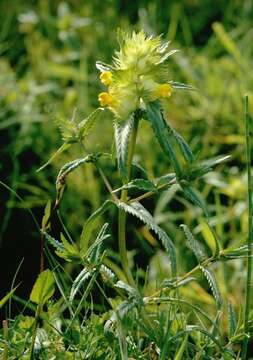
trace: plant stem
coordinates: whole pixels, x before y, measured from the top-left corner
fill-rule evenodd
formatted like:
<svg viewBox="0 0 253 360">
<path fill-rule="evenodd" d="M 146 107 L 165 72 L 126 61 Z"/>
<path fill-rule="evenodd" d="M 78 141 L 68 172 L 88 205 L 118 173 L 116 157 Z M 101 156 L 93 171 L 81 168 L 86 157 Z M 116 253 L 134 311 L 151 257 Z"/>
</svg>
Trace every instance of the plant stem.
<svg viewBox="0 0 253 360">
<path fill-rule="evenodd" d="M 3 320 L 2 324 L 3 326 L 3 334 L 5 342 L 4 345 L 2 360 L 7 360 L 8 358 L 8 332 L 9 334 L 8 324 L 7 320 Z"/>
<path fill-rule="evenodd" d="M 128 283 L 136 289 L 136 285 L 131 272 L 129 266 L 127 255 L 126 242 L 126 214 L 123 209 L 119 209 L 118 227 L 118 231 L 119 251 L 122 267 L 127 279 Z M 131 166 L 135 148 L 136 140 L 138 129 L 139 118 L 135 116 L 134 120 L 134 124 L 130 142 L 129 144 L 127 164 L 128 178 L 126 182 L 129 182 L 131 175 Z M 121 196 L 120 201 L 125 202 L 127 201 L 127 189 L 123 189 L 121 192 Z"/>
<path fill-rule="evenodd" d="M 244 326 L 244 331 L 245 335 L 242 347 L 242 360 L 247 359 L 248 335 L 249 327 L 249 318 L 251 302 L 251 298 L 252 266 L 252 233 L 253 227 L 252 218 L 253 214 L 252 199 L 252 193 L 251 170 L 251 150 L 250 133 L 249 124 L 250 120 L 248 112 L 248 97 L 249 96 L 245 95 L 244 100 L 244 112 L 245 128 L 246 150 L 247 173 L 248 189 L 248 238 L 247 243 L 248 247 L 247 268 L 246 290 L 245 297 L 245 303 Z"/>
<path fill-rule="evenodd" d="M 31 360 L 33 359 L 33 355 L 35 343 L 37 330 L 38 323 L 41 312 L 41 306 L 39 303 L 36 310 L 35 317 L 33 327 L 33 332 L 31 345 L 29 357 L 29 360 Z"/>
</svg>

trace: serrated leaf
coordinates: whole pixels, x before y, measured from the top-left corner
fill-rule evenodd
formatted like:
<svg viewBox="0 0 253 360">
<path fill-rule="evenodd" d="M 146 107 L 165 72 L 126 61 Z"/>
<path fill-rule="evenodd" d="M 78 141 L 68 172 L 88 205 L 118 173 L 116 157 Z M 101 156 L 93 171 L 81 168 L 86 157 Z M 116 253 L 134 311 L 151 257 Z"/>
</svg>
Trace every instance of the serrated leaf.
<svg viewBox="0 0 253 360">
<path fill-rule="evenodd" d="M 177 270 L 176 253 L 174 245 L 172 241 L 164 230 L 159 227 L 155 222 L 153 217 L 152 216 L 140 203 L 136 202 L 129 204 L 121 202 L 120 201 L 117 205 L 126 212 L 136 217 L 146 224 L 146 225 L 156 233 L 164 246 L 166 250 L 169 254 L 171 262 L 171 266 L 172 276 L 176 278 Z"/>
<path fill-rule="evenodd" d="M 134 116 L 132 115 L 124 124 L 120 124 L 116 122 L 114 124 L 114 130 L 116 149 L 118 164 L 119 170 L 123 181 L 127 181 L 128 177 L 127 163 L 128 155 L 128 146 L 132 129 L 133 128 L 134 120 Z"/>
<path fill-rule="evenodd" d="M 154 183 L 149 180 L 141 179 L 135 179 L 131 181 L 123 186 L 122 189 L 131 189 L 135 188 L 139 190 L 146 191 L 155 191 L 157 190 L 155 185 L 154 184 Z"/>
<path fill-rule="evenodd" d="M 63 140 L 66 142 L 71 142 L 71 141 L 75 142 L 77 139 L 77 129 L 75 121 L 75 117 L 76 111 L 74 111 L 73 116 L 71 119 L 65 118 L 61 116 L 58 116 L 55 121 L 60 131 L 62 139 Z"/>
<path fill-rule="evenodd" d="M 81 232 L 80 244 L 81 252 L 83 255 L 87 251 L 89 244 L 90 237 L 93 230 L 97 223 L 98 218 L 113 205 L 115 205 L 114 202 L 110 201 L 111 200 L 106 200 L 103 205 L 92 214 L 86 221 L 83 227 L 82 234 Z"/>
<path fill-rule="evenodd" d="M 156 101 L 146 105 L 146 109 L 147 117 L 150 122 L 153 129 L 155 135 L 164 153 L 168 156 L 173 167 L 175 171 L 178 176 L 182 172 L 180 163 L 178 161 L 171 142 L 169 137 L 167 125 L 162 115 L 159 103 Z"/>
<path fill-rule="evenodd" d="M 129 296 L 135 296 L 133 297 L 139 296 L 137 290 L 121 280 L 119 280 L 114 286 L 117 288 L 124 290 Z"/>
<path fill-rule="evenodd" d="M 94 243 L 89 247 L 88 254 L 89 257 L 91 262 L 93 263 L 97 263 L 101 256 L 102 252 L 102 245 L 103 241 L 107 239 L 110 235 L 105 233 L 108 227 L 108 223 L 105 223 L 100 230 L 98 235 Z"/>
<path fill-rule="evenodd" d="M 95 120 L 97 120 L 99 117 L 102 111 L 104 111 L 104 109 L 102 108 L 98 108 L 95 110 L 87 117 L 78 124 L 78 128 L 79 132 L 78 134 L 79 138 L 82 138 L 88 135 L 90 132 L 94 124 Z"/>
<path fill-rule="evenodd" d="M 43 306 L 47 300 L 53 296 L 55 289 L 54 285 L 55 281 L 52 272 L 48 269 L 39 274 L 39 275 L 34 285 L 30 295 L 30 300 L 38 305 L 39 305 Z"/>
<path fill-rule="evenodd" d="M 217 308 L 220 309 L 222 305 L 222 299 L 218 285 L 214 274 L 211 270 L 206 268 L 202 266 L 200 266 L 200 269 L 206 278 L 210 287 L 216 302 Z"/>
<path fill-rule="evenodd" d="M 64 251 L 64 247 L 62 243 L 57 240 L 49 234 L 47 232 L 43 232 L 43 233 L 45 236 L 45 237 L 49 244 L 50 244 L 54 247 L 59 251 L 62 252 Z"/>
<path fill-rule="evenodd" d="M 209 214 L 204 200 L 201 196 L 192 186 L 183 184 L 184 183 L 180 182 L 180 185 L 183 192 L 187 199 L 195 205 L 201 208 L 203 211 L 206 217 L 209 218 Z"/>
<path fill-rule="evenodd" d="M 78 275 L 75 279 L 72 285 L 70 292 L 69 301 L 72 303 L 77 293 L 86 280 L 90 278 L 92 274 L 92 271 L 86 267 L 78 274 Z"/>
<path fill-rule="evenodd" d="M 171 182 L 175 183 L 176 181 L 176 174 L 174 173 L 168 173 L 170 174 L 166 174 L 160 177 L 155 179 L 154 182 L 156 187 L 158 187 L 168 184 L 169 186 Z"/>
<path fill-rule="evenodd" d="M 66 181 L 66 177 L 76 169 L 85 163 L 94 162 L 96 158 L 96 155 L 90 154 L 86 156 L 86 157 L 74 160 L 65 164 L 60 170 L 57 177 L 56 184 L 56 189 L 57 193 L 56 196 L 57 202 L 58 204 L 63 194 L 64 189 Z"/>
<path fill-rule="evenodd" d="M 186 161 L 190 164 L 194 162 L 195 160 L 195 158 L 190 148 L 182 136 L 166 122 L 167 127 L 169 132 L 171 133 L 179 147 Z"/>
<path fill-rule="evenodd" d="M 186 239 L 187 239 L 189 248 L 192 250 L 198 261 L 200 264 L 205 258 L 206 260 L 207 256 L 202 246 L 201 245 L 195 238 L 188 227 L 186 225 L 182 224 L 179 226 L 181 226 L 184 232 Z"/>
<path fill-rule="evenodd" d="M 234 336 L 237 328 L 237 319 L 235 311 L 233 306 L 229 301 L 228 304 L 228 311 L 229 329 L 229 336 L 230 338 Z"/>
<path fill-rule="evenodd" d="M 42 170 L 47 166 L 59 155 L 69 148 L 72 144 L 71 142 L 64 142 L 61 146 L 50 158 L 45 164 L 40 167 L 37 171 L 38 172 Z"/>
<path fill-rule="evenodd" d="M 102 279 L 105 284 L 109 282 L 112 284 L 114 284 L 116 282 L 117 278 L 116 274 L 113 271 L 103 264 L 102 264 L 100 268 L 100 274 L 102 278 Z"/>
</svg>

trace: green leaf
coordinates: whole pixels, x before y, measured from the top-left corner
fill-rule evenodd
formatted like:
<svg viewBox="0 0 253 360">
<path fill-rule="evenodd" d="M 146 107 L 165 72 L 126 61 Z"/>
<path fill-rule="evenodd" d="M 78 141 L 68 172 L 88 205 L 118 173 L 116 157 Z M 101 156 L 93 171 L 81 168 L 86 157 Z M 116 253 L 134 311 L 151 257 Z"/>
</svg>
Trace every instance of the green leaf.
<svg viewBox="0 0 253 360">
<path fill-rule="evenodd" d="M 119 280 L 114 286 L 117 288 L 124 290 L 129 296 L 137 297 L 139 296 L 137 290 L 121 280 Z"/>
<path fill-rule="evenodd" d="M 88 248 L 91 234 L 97 224 L 97 221 L 100 216 L 104 214 L 104 212 L 108 210 L 112 205 L 116 205 L 110 200 L 106 200 L 103 205 L 92 214 L 86 221 L 83 227 L 83 229 L 81 235 L 80 242 L 81 254 L 85 254 Z"/>
<path fill-rule="evenodd" d="M 49 221 L 51 214 L 51 202 L 49 199 L 48 201 L 45 208 L 44 213 L 44 215 L 42 219 L 42 229 L 45 230 L 48 226 Z"/>
<path fill-rule="evenodd" d="M 184 232 L 186 239 L 187 239 L 189 248 L 192 250 L 198 261 L 200 264 L 205 258 L 206 260 L 207 256 L 202 246 L 201 245 L 195 238 L 188 227 L 186 225 L 182 224 L 179 226 L 181 226 Z"/>
<path fill-rule="evenodd" d="M 106 233 L 108 227 L 108 223 L 105 223 L 100 230 L 95 241 L 89 248 L 87 253 L 92 263 L 98 263 L 99 259 L 100 260 L 102 252 L 102 245 L 103 241 L 107 239 L 111 235 Z"/>
<path fill-rule="evenodd" d="M 131 189 L 135 188 L 144 191 L 155 191 L 157 190 L 156 187 L 152 181 L 143 179 L 135 179 L 131 181 L 123 186 L 121 189 Z"/>
<path fill-rule="evenodd" d="M 184 182 L 180 182 L 180 185 L 183 192 L 187 199 L 193 203 L 195 205 L 201 208 L 203 211 L 206 217 L 209 218 L 209 214 L 204 200 L 201 196 L 194 188 L 189 185 L 186 185 L 182 183 Z"/>
<path fill-rule="evenodd" d="M 229 329 L 229 338 L 233 337 L 235 335 L 237 327 L 237 319 L 235 311 L 233 306 L 229 301 L 228 304 L 228 311 Z"/>
<path fill-rule="evenodd" d="M 155 222 L 153 217 L 152 216 L 140 203 L 136 202 L 129 204 L 123 202 L 119 202 L 117 205 L 126 212 L 136 217 L 146 224 L 146 225 L 156 233 L 163 244 L 166 250 L 169 254 L 171 262 L 171 266 L 172 276 L 176 278 L 177 272 L 176 253 L 174 245 L 172 241 L 163 229 L 160 228 Z"/>
<path fill-rule="evenodd" d="M 181 166 L 177 158 L 172 145 L 171 136 L 169 136 L 168 129 L 167 125 L 162 115 L 159 103 L 156 101 L 146 105 L 146 109 L 147 117 L 150 122 L 156 137 L 164 153 L 168 156 L 173 167 L 177 175 L 181 174 L 182 170 L 181 171 Z"/>
<path fill-rule="evenodd" d="M 42 170 L 47 166 L 59 155 L 69 148 L 72 144 L 73 143 L 66 141 L 68 142 L 64 142 L 60 148 L 55 152 L 45 164 L 40 167 L 37 171 L 38 172 Z"/>
<path fill-rule="evenodd" d="M 183 341 L 184 342 L 182 342 L 180 347 L 175 355 L 174 360 L 179 360 L 183 359 L 183 357 L 186 347 L 188 339 L 188 335 L 187 333 Z"/>
<path fill-rule="evenodd" d="M 92 270 L 87 268 L 88 267 L 84 267 L 84 268 L 79 274 L 74 281 L 71 288 L 70 293 L 69 299 L 70 303 L 73 302 L 74 299 L 77 293 L 80 289 L 84 282 L 90 278 L 95 269 Z"/>
<path fill-rule="evenodd" d="M 170 185 L 170 183 L 176 183 L 176 174 L 174 173 L 168 173 L 170 174 L 166 174 L 160 177 L 155 179 L 154 182 L 156 187 L 158 187 L 163 186 L 167 184 L 168 185 Z"/>
<path fill-rule="evenodd" d="M 222 305 L 222 300 L 219 288 L 214 274 L 211 270 L 206 268 L 202 266 L 200 266 L 200 270 L 202 271 L 208 282 L 214 297 L 216 302 L 217 308 L 220 309 Z"/>
<path fill-rule="evenodd" d="M 95 120 L 97 120 L 101 114 L 104 110 L 103 108 L 98 108 L 94 111 L 87 117 L 78 124 L 79 135 L 78 133 L 79 138 L 82 138 L 88 135 L 90 132 L 94 124 Z"/>
<path fill-rule="evenodd" d="M 128 175 L 127 165 L 128 153 L 128 146 L 132 129 L 133 128 L 134 120 L 134 116 L 132 115 L 124 124 L 120 124 L 116 122 L 114 124 L 114 130 L 116 149 L 118 164 L 119 169 L 121 177 L 124 182 L 127 181 Z"/>
<path fill-rule="evenodd" d="M 55 290 L 54 283 L 55 283 L 53 273 L 48 269 L 39 274 L 39 275 L 34 285 L 30 295 L 30 300 L 38 305 L 39 305 L 43 306 L 47 300 L 53 296 Z"/>
<path fill-rule="evenodd" d="M 6 295 L 0 300 L 0 310 L 12 296 L 16 290 L 19 285 L 14 288 Z"/>
<path fill-rule="evenodd" d="M 89 154 L 86 157 L 74 160 L 65 164 L 60 170 L 57 177 L 56 184 L 56 189 L 57 193 L 56 196 L 57 202 L 58 204 L 63 194 L 64 189 L 66 181 L 66 177 L 76 169 L 85 163 L 95 162 L 98 155 Z"/>
<path fill-rule="evenodd" d="M 80 253 L 75 243 L 71 244 L 66 240 L 66 239 L 62 233 L 61 235 L 61 239 L 64 250 L 56 251 L 56 254 L 60 257 L 64 259 L 69 262 L 76 261 L 80 261 L 81 257 Z"/>
<path fill-rule="evenodd" d="M 102 264 L 100 268 L 100 274 L 102 278 L 104 284 L 105 282 L 105 284 L 109 283 L 109 285 L 115 284 L 116 280 L 117 280 L 117 276 L 116 275 L 113 271 L 103 264 Z"/>
<path fill-rule="evenodd" d="M 177 133 L 175 129 L 173 129 L 166 121 L 166 123 L 169 133 L 171 133 L 178 145 L 186 161 L 191 164 L 192 163 L 195 161 L 195 158 L 190 148 L 186 142 L 181 135 Z"/>
<path fill-rule="evenodd" d="M 189 90 L 196 90 L 194 91 L 198 90 L 194 87 L 193 86 L 178 82 L 170 81 L 169 83 L 172 87 L 172 88 L 176 89 Z"/>
<path fill-rule="evenodd" d="M 49 244 L 50 244 L 56 248 L 57 250 L 61 252 L 64 251 L 64 247 L 62 243 L 57 240 L 49 234 L 47 232 L 43 232 L 43 233 L 45 236 L 45 237 Z"/>
<path fill-rule="evenodd" d="M 214 167 L 231 159 L 231 156 L 229 155 L 221 155 L 219 156 L 205 160 L 206 161 L 201 162 L 201 165 L 204 166 L 208 167 L 210 169 L 209 172 Z"/>
</svg>

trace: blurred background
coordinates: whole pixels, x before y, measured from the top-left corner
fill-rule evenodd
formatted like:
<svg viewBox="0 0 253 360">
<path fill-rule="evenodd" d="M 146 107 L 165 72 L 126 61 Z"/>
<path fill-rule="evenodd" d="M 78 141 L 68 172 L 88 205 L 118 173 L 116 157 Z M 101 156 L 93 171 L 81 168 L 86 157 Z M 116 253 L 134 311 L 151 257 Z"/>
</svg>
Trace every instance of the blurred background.
<svg viewBox="0 0 253 360">
<path fill-rule="evenodd" d="M 16 294 L 26 299 L 39 270 L 40 235 L 30 211 L 40 224 L 46 202 L 55 197 L 55 179 L 62 164 L 81 156 L 80 149 L 72 147 L 41 172 L 35 172 L 63 144 L 56 123 L 57 118 L 71 119 L 76 108 L 76 117 L 81 120 L 98 106 L 97 95 L 102 89 L 95 63 L 97 59 L 110 63 L 114 49 L 117 48 L 117 27 L 132 31 L 143 29 L 148 34 L 163 34 L 163 40 L 171 40 L 171 47 L 181 51 L 170 58 L 171 79 L 193 85 L 199 91 L 190 92 L 174 91 L 167 113 L 168 120 L 187 140 L 200 161 L 223 154 L 231 154 L 231 160 L 200 180 L 196 186 L 207 200 L 212 224 L 225 247 L 245 240 L 247 231 L 247 215 L 243 110 L 243 95 L 248 92 L 251 114 L 253 110 L 253 72 L 252 68 L 253 42 L 253 0 L 184 0 L 180 1 L 156 0 L 129 1 L 125 0 L 72 0 L 67 1 L 33 0 L 0 0 L 0 153 L 0 298 L 9 290 L 13 281 L 22 282 Z M 181 272 L 189 270 L 194 264 L 194 259 L 186 246 L 179 225 L 185 222 L 208 249 L 212 247 L 212 236 L 204 224 L 201 211 L 186 201 L 176 186 L 148 200 L 144 204 L 154 215 L 156 220 L 168 233 L 176 244 Z M 68 185 L 60 209 L 63 221 L 74 239 L 78 241 L 84 221 L 108 196 L 95 168 L 88 165 L 68 178 Z M 148 266 L 151 287 L 168 276 L 169 268 L 168 260 L 161 248 L 150 232 L 132 218 L 128 227 L 129 235 L 128 247 L 132 258 L 138 266 L 140 280 Z M 136 161 L 144 167 L 151 179 L 170 172 L 170 165 L 163 155 L 148 125 L 143 123 L 137 146 Z M 239 304 L 243 292 L 244 262 L 239 259 L 216 269 L 223 294 L 227 295 L 233 303 Z M 93 133 L 86 141 L 87 152 L 110 151 L 112 139 L 112 120 L 108 113 L 96 123 Z M 186 287 L 187 295 L 190 299 L 212 306 L 214 301 L 203 284 Z M 115 186 L 119 186 L 115 163 L 108 160 L 102 163 L 105 172 Z M 109 255 L 117 263 L 115 235 L 108 241 Z M 53 234 L 58 237 L 60 229 L 59 222 L 56 218 L 53 227 Z M 116 224 L 111 223 L 111 232 L 115 234 Z"/>
</svg>

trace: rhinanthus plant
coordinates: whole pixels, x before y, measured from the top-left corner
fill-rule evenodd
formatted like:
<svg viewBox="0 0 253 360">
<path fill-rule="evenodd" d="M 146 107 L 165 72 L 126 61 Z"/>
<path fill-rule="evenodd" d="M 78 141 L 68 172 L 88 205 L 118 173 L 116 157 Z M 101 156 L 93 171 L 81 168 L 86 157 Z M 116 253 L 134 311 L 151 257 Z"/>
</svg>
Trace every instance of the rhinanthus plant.
<svg viewBox="0 0 253 360">
<path fill-rule="evenodd" d="M 160 100 L 167 101 L 171 95 L 173 87 L 177 85 L 171 81 L 168 63 L 168 58 L 178 50 L 169 50 L 169 43 L 163 43 L 161 37 L 147 37 L 143 32 L 129 34 L 119 33 L 119 40 L 120 48 L 115 54 L 112 67 L 98 62 L 97 66 L 101 73 L 100 78 L 102 83 L 107 87 L 107 91 L 99 94 L 99 101 L 102 107 L 106 106 L 113 112 L 117 121 L 123 121 L 127 119 L 129 115 L 142 106 L 142 103 L 148 103 L 155 100 Z"/>
<path fill-rule="evenodd" d="M 230 156 L 222 156 L 199 163 L 185 140 L 171 125 L 163 112 L 174 89 L 192 89 L 188 86 L 170 80 L 170 56 L 177 51 L 168 49 L 169 43 L 163 43 L 161 37 L 148 37 L 142 32 L 129 34 L 119 33 L 119 50 L 115 52 L 112 66 L 98 62 L 97 67 L 101 71 L 100 80 L 107 89 L 99 94 L 100 107 L 82 121 L 60 119 L 59 123 L 64 143 L 46 165 L 62 152 L 75 143 L 80 145 L 81 157 L 64 165 L 60 170 L 56 182 L 56 205 L 47 204 L 41 227 L 41 271 L 30 296 L 30 301 L 36 304 L 35 317 L 31 320 L 20 319 L 18 336 L 14 333 L 13 337 L 16 342 L 27 333 L 31 334 L 22 348 L 22 356 L 27 359 L 38 358 L 50 358 L 52 349 L 62 359 L 137 359 L 226 359 L 246 359 L 248 340 L 252 333 L 250 314 L 252 235 L 252 196 L 250 164 L 251 160 L 249 130 L 248 101 L 245 97 L 245 116 L 247 147 L 249 222 L 248 243 L 241 243 L 230 248 L 224 248 L 209 221 L 210 217 L 206 204 L 196 187 L 196 181 L 216 166 L 227 160 Z M 176 186 L 186 198 L 203 213 L 202 221 L 211 240 L 209 247 L 202 245 L 186 224 L 181 224 L 179 231 L 183 232 L 188 248 L 194 254 L 195 266 L 183 275 L 177 263 L 184 254 L 177 254 L 177 238 L 171 239 L 168 233 L 157 224 L 153 216 L 142 204 L 142 200 L 158 195 Z M 55 215 L 60 216 L 59 211 L 68 175 L 87 163 L 93 164 L 108 193 L 108 199 L 86 219 L 79 239 L 74 241 L 64 225 L 59 241 L 54 238 L 51 223 Z M 157 239 L 164 250 L 169 268 L 165 280 L 156 282 L 156 290 L 149 285 L 147 272 L 145 286 L 141 287 L 141 280 L 134 264 L 130 266 L 127 248 L 131 238 L 127 236 L 127 221 L 133 217 L 137 218 L 144 226 L 150 237 Z M 248 258 L 245 316 L 237 316 L 233 306 L 228 300 L 226 292 L 220 291 L 215 271 L 220 263 L 239 258 Z M 144 121 L 148 123 L 168 161 L 168 172 L 160 177 L 150 178 L 144 168 L 133 160 L 139 127 Z M 115 139 L 112 153 L 86 153 L 85 142 L 92 129 L 93 124 L 107 108 L 112 112 Z M 185 289 L 197 289 L 192 285 L 196 280 L 195 275 L 202 276 L 213 299 L 206 308 L 193 304 L 187 298 Z M 72 282 L 70 290 L 66 290 L 66 280 L 60 265 L 50 252 L 51 247 L 55 250 L 56 255 L 65 261 L 74 264 L 78 270 L 78 274 Z M 115 188 L 101 167 L 106 159 L 113 167 L 116 159 L 119 180 Z M 104 297 L 109 308 L 102 315 L 100 306 L 94 315 L 93 288 Z M 107 241 L 111 235 L 118 245 L 118 256 L 111 252 Z M 117 214 L 117 231 L 109 233 L 109 224 L 113 225 L 109 215 Z M 55 303 L 51 300 L 56 284 L 63 298 Z M 44 270 L 44 247 L 53 270 Z M 39 326 L 41 318 L 50 330 L 47 336 Z M 4 356 L 8 353 L 7 342 L 8 328 L 3 342 Z M 106 212 L 108 221 L 98 227 L 99 222 Z M 140 237 L 141 233 L 132 232 L 132 236 Z M 91 327 L 91 319 L 97 322 Z M 70 335 L 74 339 L 69 346 Z M 44 308 L 48 302 L 48 312 Z M 57 342 L 59 350 L 55 350 Z"/>
</svg>

